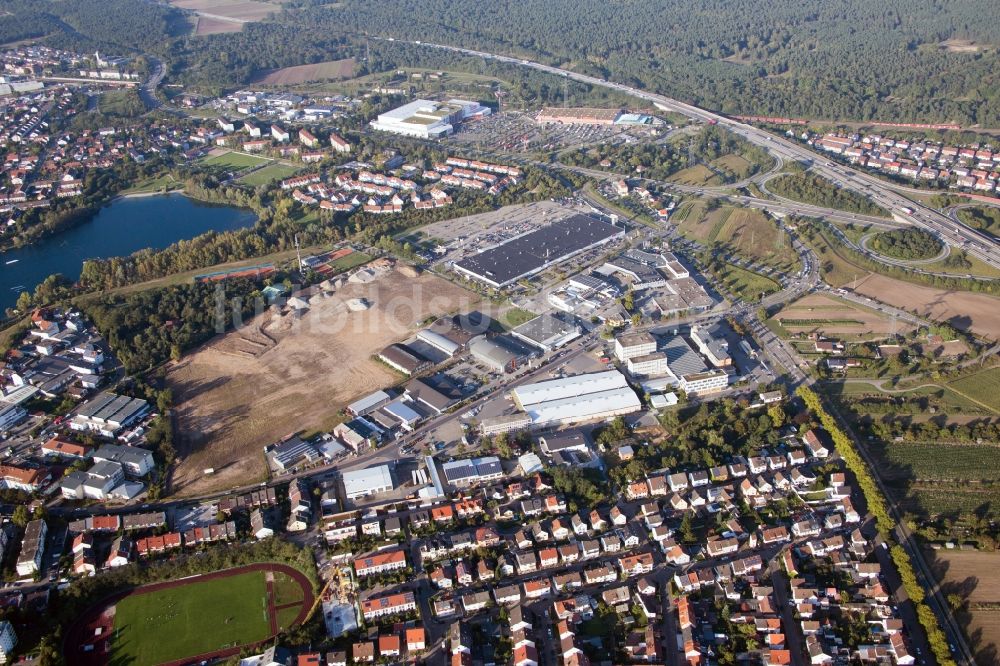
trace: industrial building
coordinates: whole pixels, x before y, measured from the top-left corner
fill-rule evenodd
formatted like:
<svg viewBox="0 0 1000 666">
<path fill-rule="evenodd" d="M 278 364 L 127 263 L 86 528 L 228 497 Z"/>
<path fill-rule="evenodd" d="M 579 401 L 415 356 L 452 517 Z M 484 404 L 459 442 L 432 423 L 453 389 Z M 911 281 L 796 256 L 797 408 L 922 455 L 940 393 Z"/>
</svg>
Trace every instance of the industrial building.
<svg viewBox="0 0 1000 666">
<path fill-rule="evenodd" d="M 588 215 L 577 214 L 555 222 L 454 263 L 454 270 L 465 277 L 496 288 L 501 288 L 523 277 L 529 276 L 561 261 L 593 247 L 607 243 L 625 233 L 623 229 Z"/>
<path fill-rule="evenodd" d="M 383 390 L 379 390 L 355 401 L 351 403 L 347 406 L 347 412 L 355 416 L 362 416 L 379 408 L 391 401 L 391 396 Z"/>
<path fill-rule="evenodd" d="M 352 500 L 383 492 L 392 491 L 395 487 L 391 472 L 388 465 L 380 465 L 375 467 L 358 470 L 343 472 L 342 477 L 346 498 Z"/>
<path fill-rule="evenodd" d="M 587 438 L 583 432 L 578 430 L 568 430 L 566 431 L 559 431 L 539 437 L 539 443 L 542 451 L 547 454 L 551 455 L 560 452 L 572 451 L 587 452 L 589 448 L 589 443 Z"/>
<path fill-rule="evenodd" d="M 628 414 L 641 410 L 642 406 L 638 397 L 628 384 L 624 375 L 616 369 L 551 380 L 520 386 L 512 391 L 515 402 L 530 418 L 534 427 L 576 423 Z"/>
<path fill-rule="evenodd" d="M 434 331 L 427 329 L 419 330 L 416 337 L 420 340 L 450 357 L 454 356 L 462 347 L 443 335 Z"/>
<path fill-rule="evenodd" d="M 487 436 L 504 433 L 508 433 L 526 429 L 531 426 L 531 419 L 529 415 L 521 412 L 483 419 L 480 424 L 480 430 L 482 435 Z"/>
<path fill-rule="evenodd" d="M 430 363 L 425 359 L 414 352 L 404 345 L 396 343 L 383 349 L 378 355 L 379 359 L 400 372 L 409 376 L 417 373 L 429 367 Z"/>
<path fill-rule="evenodd" d="M 634 250 L 622 254 L 608 261 L 596 271 L 603 275 L 613 275 L 618 274 L 627 278 L 629 284 L 635 292 L 665 286 L 667 282 L 665 275 L 659 271 L 659 256 Z M 653 258 L 650 260 L 643 260 L 636 255 L 645 255 Z"/>
<path fill-rule="evenodd" d="M 582 336 L 582 328 L 572 315 L 561 313 L 546 313 L 528 321 L 512 329 L 511 333 L 516 337 L 546 352 L 556 349 Z"/>
<path fill-rule="evenodd" d="M 454 487 L 465 487 L 475 484 L 502 478 L 503 472 L 499 459 L 494 456 L 451 461 L 441 466 L 446 482 Z"/>
<path fill-rule="evenodd" d="M 526 361 L 527 355 L 521 350 L 511 344 L 511 340 L 504 336 L 487 337 L 484 335 L 473 338 L 468 347 L 474 360 L 483 364 L 496 372 L 507 373 L 512 372 Z"/>
<path fill-rule="evenodd" d="M 426 139 L 439 138 L 453 133 L 456 126 L 466 119 L 489 115 L 492 110 L 473 101 L 454 99 L 445 102 L 419 99 L 381 114 L 369 124 L 373 129 Z"/>
<path fill-rule="evenodd" d="M 95 433 L 108 438 L 113 438 L 123 429 L 133 424 L 147 414 L 150 408 L 146 400 L 104 392 L 80 407 L 70 421 L 69 425 L 72 430 Z"/>
<path fill-rule="evenodd" d="M 636 356 L 628 358 L 626 364 L 629 374 L 634 377 L 641 378 L 663 375 L 669 372 L 667 355 L 663 351 L 658 351 L 642 356 Z"/>
<path fill-rule="evenodd" d="M 690 277 L 685 277 L 668 281 L 662 290 L 653 298 L 653 302 L 664 317 L 685 312 L 697 312 L 705 310 L 713 306 L 715 302 L 705 291 L 703 287 Z"/>
</svg>

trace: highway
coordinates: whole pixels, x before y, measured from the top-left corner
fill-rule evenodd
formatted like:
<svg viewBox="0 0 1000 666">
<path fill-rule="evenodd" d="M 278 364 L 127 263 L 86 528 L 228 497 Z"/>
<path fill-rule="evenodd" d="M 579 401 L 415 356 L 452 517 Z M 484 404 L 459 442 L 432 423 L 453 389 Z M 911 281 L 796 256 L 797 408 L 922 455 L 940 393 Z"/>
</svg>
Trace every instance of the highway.
<svg viewBox="0 0 1000 666">
<path fill-rule="evenodd" d="M 859 193 L 916 226 L 930 231 L 949 244 L 964 250 L 988 264 L 1000 268 L 1000 246 L 990 237 L 958 222 L 935 210 L 906 197 L 879 179 L 857 170 L 828 161 L 822 156 L 794 142 L 747 124 L 678 100 L 603 79 L 528 60 L 446 45 L 390 38 L 379 38 L 388 41 L 398 41 L 526 67 L 587 84 L 619 91 L 651 103 L 662 111 L 677 113 L 698 121 L 724 126 L 733 133 L 767 149 L 772 154 L 783 160 L 794 160 L 811 164 L 811 169 L 839 187 Z"/>
</svg>

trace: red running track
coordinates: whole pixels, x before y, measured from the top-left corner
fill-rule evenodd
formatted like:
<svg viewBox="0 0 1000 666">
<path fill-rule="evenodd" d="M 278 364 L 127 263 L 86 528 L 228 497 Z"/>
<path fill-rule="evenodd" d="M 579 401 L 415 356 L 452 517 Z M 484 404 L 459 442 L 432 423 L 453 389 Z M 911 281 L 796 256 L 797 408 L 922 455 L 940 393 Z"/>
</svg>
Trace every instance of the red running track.
<svg viewBox="0 0 1000 666">
<path fill-rule="evenodd" d="M 221 571 L 203 574 L 181 579 L 154 583 L 114 593 L 89 607 L 71 627 L 67 633 L 63 648 L 67 666 L 108 666 L 112 654 L 106 648 L 113 630 L 113 623 L 105 613 L 124 597 L 134 594 L 142 594 L 255 571 L 283 573 L 299 583 L 304 595 L 300 612 L 292 624 L 296 626 L 304 622 L 315 603 L 315 597 L 310 580 L 299 570 L 289 565 L 278 563 L 255 563 Z M 267 600 L 272 634 L 256 643 L 218 650 L 165 663 L 163 666 L 182 666 L 235 655 L 245 648 L 268 645 L 277 634 L 277 615 L 271 583 L 267 583 Z M 93 644 L 95 648 L 89 652 L 83 652 L 84 646 Z M 102 628 L 99 640 L 94 640 L 97 627 Z"/>
</svg>

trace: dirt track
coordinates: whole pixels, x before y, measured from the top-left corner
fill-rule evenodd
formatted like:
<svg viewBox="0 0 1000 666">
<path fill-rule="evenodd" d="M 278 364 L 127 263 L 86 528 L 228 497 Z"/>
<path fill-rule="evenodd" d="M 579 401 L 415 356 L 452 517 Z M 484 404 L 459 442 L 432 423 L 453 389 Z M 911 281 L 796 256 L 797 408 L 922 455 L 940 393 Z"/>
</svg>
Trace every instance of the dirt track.
<svg viewBox="0 0 1000 666">
<path fill-rule="evenodd" d="M 278 563 L 256 563 L 234 568 L 181 579 L 154 583 L 136 588 L 117 592 L 103 599 L 87 609 L 67 632 L 63 647 L 67 666 L 107 666 L 111 654 L 102 654 L 98 648 L 88 653 L 83 652 L 83 646 L 94 642 L 94 627 L 103 625 L 102 616 L 123 598 L 132 594 L 143 594 L 209 580 L 242 574 L 254 571 L 276 572 L 286 574 L 300 585 L 304 596 L 301 609 L 293 624 L 295 626 L 304 622 L 315 603 L 315 597 L 311 582 L 301 571 L 289 565 Z M 181 666 L 239 654 L 243 648 L 262 646 L 274 638 L 275 633 L 251 646 L 240 646 L 189 657 L 160 666 Z M 271 595 L 268 606 L 272 630 L 276 625 L 276 609 Z"/>
<path fill-rule="evenodd" d="M 178 402 L 175 412 L 179 464 L 173 475 L 172 492 L 187 495 L 252 483 L 267 476 L 263 447 L 297 431 L 331 428 L 340 409 L 354 398 L 401 381 L 402 377 L 372 357 L 385 346 L 408 336 L 424 318 L 472 306 L 475 295 L 428 273 L 412 279 L 394 270 L 368 284 L 348 284 L 329 297 L 315 297 L 305 315 L 264 313 L 242 329 L 229 333 L 174 365 L 167 376 Z M 373 304 L 370 310 L 352 312 L 344 305 L 353 298 L 365 298 Z M 204 468 L 215 468 L 212 476 L 203 475 Z"/>
</svg>

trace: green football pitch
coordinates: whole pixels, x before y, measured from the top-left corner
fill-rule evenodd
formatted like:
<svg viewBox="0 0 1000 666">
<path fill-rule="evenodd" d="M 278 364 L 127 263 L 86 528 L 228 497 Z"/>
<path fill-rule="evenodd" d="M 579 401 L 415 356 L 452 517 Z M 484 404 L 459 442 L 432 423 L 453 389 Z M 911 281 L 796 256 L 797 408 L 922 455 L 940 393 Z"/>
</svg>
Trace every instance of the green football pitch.
<svg viewBox="0 0 1000 666">
<path fill-rule="evenodd" d="M 192 582 L 172 587 L 129 595 L 116 604 L 112 653 L 113 663 L 132 664 L 157 664 L 199 655 L 224 648 L 253 643 L 267 638 L 271 634 L 268 616 L 265 573 L 260 570 Z"/>
</svg>

